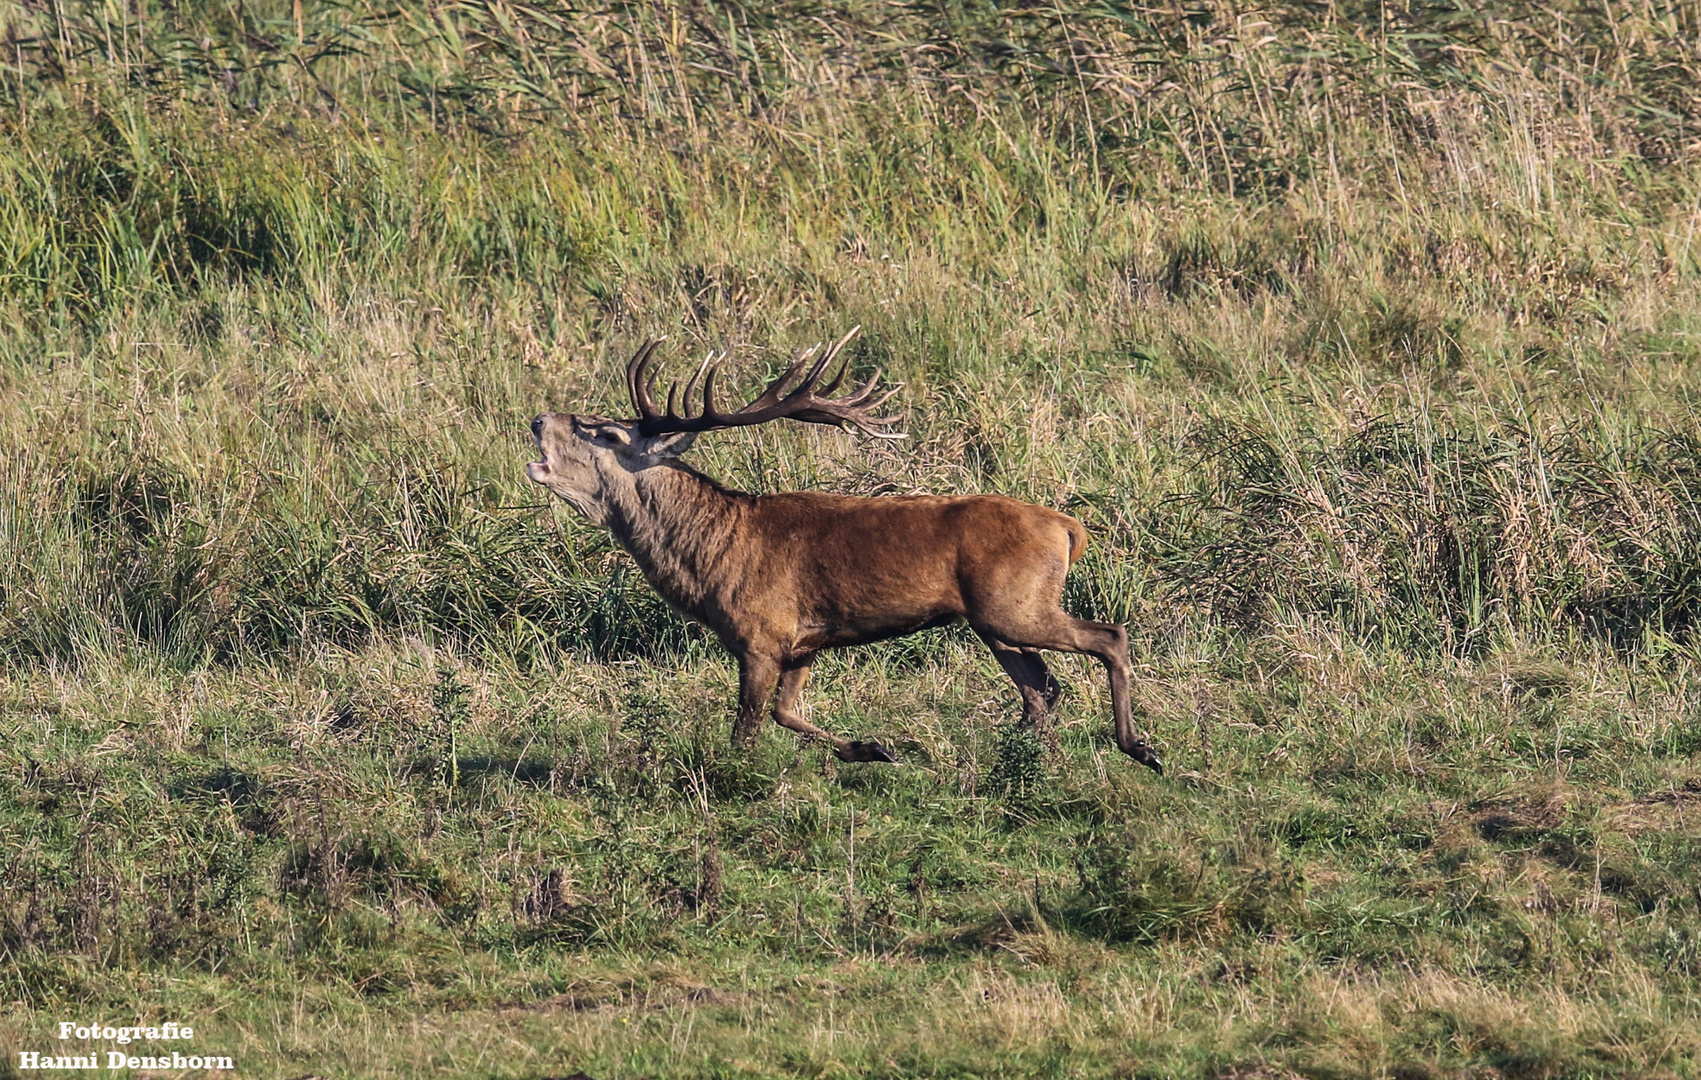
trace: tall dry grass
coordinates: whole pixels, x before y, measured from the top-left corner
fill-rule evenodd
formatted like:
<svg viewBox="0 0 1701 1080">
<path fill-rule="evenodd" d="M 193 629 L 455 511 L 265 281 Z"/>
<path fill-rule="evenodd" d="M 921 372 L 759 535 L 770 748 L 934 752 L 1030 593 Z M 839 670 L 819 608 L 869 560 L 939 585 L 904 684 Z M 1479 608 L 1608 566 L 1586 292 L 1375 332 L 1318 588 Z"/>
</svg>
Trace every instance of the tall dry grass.
<svg viewBox="0 0 1701 1080">
<path fill-rule="evenodd" d="M 691 344 L 731 345 L 754 368 L 788 345 L 856 320 L 871 327 L 859 358 L 910 382 L 916 441 L 903 459 L 870 460 L 837 443 L 775 433 L 728 443 L 708 459 L 742 483 L 1004 489 L 1083 510 L 1103 538 L 1077 602 L 1144 622 L 1182 596 L 1194 624 L 1322 617 L 1424 652 L 1476 653 L 1500 637 L 1680 638 L 1694 617 L 1688 278 L 1695 273 L 1688 8 L 1292 9 L 840 9 L 631 6 L 584 12 L 467 3 L 426 9 L 251 9 L 15 6 L 4 189 L 8 487 L 4 637 L 13 656 L 67 656 L 82 642 L 144 639 L 215 657 L 401 627 L 509 649 L 628 653 L 655 618 L 642 589 L 586 573 L 600 542 L 545 528 L 517 474 L 518 420 L 545 403 L 613 408 L 609 357 L 640 332 L 673 327 Z"/>
</svg>

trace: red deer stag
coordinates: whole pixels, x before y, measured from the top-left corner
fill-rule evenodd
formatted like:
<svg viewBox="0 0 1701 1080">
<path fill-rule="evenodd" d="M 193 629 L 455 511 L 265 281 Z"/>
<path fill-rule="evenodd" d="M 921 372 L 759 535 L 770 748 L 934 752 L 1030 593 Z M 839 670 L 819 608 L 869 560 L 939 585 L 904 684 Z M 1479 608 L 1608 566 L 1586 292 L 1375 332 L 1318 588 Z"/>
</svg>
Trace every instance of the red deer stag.
<svg viewBox="0 0 1701 1080">
<path fill-rule="evenodd" d="M 530 424 L 543 459 L 529 464 L 528 473 L 592 522 L 610 529 L 660 595 L 676 609 L 710 628 L 739 662 L 740 694 L 732 744 L 750 747 L 777 682 L 773 719 L 788 729 L 829 742 L 843 761 L 895 761 L 881 744 L 837 738 L 799 716 L 796 704 L 818 650 L 887 639 L 965 619 L 1021 691 L 1026 721 L 1049 732 L 1049 713 L 1061 692 L 1038 650 L 1060 650 L 1096 656 L 1108 672 L 1117 742 L 1123 752 L 1161 774 L 1162 762 L 1135 728 L 1130 708 L 1128 640 L 1123 626 L 1074 618 L 1059 606 L 1065 574 L 1084 551 L 1087 535 L 1078 520 L 1048 509 L 996 495 L 855 497 L 809 492 L 752 495 L 731 490 L 678 460 L 700 432 L 761 424 L 780 418 L 859 429 L 880 437 L 902 437 L 882 430 L 899 419 L 875 414 L 897 389 L 877 390 L 878 373 L 859 389 L 834 399 L 849 361 L 825 387 L 817 384 L 857 329 L 816 356 L 808 349 L 758 397 L 734 412 L 722 412 L 715 399 L 717 365 L 707 358 L 679 396 L 671 385 L 665 413 L 652 400 L 658 340 L 647 340 L 627 365 L 627 385 L 637 417 L 623 420 L 558 413 L 540 414 Z M 692 414 L 692 398 L 701 390 L 701 410 Z"/>
</svg>

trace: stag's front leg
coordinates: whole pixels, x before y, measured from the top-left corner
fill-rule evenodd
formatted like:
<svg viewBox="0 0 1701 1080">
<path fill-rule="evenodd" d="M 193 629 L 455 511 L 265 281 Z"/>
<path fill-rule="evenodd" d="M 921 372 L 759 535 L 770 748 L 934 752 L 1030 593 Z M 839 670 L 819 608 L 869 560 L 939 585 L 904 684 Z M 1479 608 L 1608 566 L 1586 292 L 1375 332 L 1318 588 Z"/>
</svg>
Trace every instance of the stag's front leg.
<svg viewBox="0 0 1701 1080">
<path fill-rule="evenodd" d="M 796 704 L 807 681 L 814 653 L 788 663 L 780 676 L 779 695 L 774 708 L 774 720 L 780 725 L 805 736 L 819 739 L 833 746 L 835 755 L 843 762 L 880 762 L 895 763 L 895 759 L 886 748 L 876 742 L 849 740 L 837 737 L 802 718 L 796 710 Z"/>
<path fill-rule="evenodd" d="M 765 706 L 773 693 L 780 671 L 778 659 L 763 654 L 747 653 L 739 656 L 740 678 L 740 696 L 738 713 L 732 732 L 732 745 L 741 749 L 754 749 Z"/>
</svg>

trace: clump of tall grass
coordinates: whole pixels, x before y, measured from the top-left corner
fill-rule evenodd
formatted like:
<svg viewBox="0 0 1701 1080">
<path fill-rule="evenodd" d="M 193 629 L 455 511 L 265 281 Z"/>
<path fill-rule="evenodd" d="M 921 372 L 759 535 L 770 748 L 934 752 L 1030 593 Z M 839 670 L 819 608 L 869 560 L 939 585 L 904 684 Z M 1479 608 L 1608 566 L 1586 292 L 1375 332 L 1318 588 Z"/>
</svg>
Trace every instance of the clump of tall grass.
<svg viewBox="0 0 1701 1080">
<path fill-rule="evenodd" d="M 1505 644 L 1504 633 L 1515 627 L 1538 636 L 1598 635 L 1622 646 L 1638 646 L 1645 635 L 1686 635 L 1701 612 L 1695 576 L 1701 542 L 1695 434 L 1580 429 L 1543 431 L 1480 419 L 1467 427 L 1442 426 L 1432 417 L 1371 420 L 1338 446 L 1284 437 L 1265 428 L 1224 424 L 1201 432 L 1199 488 L 1157 508 L 1147 551 L 1181 595 L 1206 603 L 1229 623 L 1255 629 L 1271 618 L 1323 619 L 1404 650 L 1476 657 Z"/>
</svg>

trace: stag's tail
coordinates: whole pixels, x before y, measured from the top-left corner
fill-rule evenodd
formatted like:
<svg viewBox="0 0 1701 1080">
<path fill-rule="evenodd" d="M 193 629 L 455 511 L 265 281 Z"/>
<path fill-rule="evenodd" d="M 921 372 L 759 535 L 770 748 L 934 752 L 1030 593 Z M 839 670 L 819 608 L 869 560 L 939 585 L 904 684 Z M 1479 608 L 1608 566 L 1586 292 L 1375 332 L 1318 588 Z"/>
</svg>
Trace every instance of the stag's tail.
<svg viewBox="0 0 1701 1080">
<path fill-rule="evenodd" d="M 1084 526 L 1077 520 L 1071 517 L 1066 517 L 1068 534 L 1070 542 L 1068 562 L 1071 566 L 1080 559 L 1086 550 L 1087 542 L 1087 536 Z"/>
</svg>

